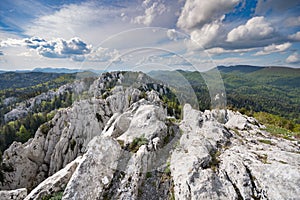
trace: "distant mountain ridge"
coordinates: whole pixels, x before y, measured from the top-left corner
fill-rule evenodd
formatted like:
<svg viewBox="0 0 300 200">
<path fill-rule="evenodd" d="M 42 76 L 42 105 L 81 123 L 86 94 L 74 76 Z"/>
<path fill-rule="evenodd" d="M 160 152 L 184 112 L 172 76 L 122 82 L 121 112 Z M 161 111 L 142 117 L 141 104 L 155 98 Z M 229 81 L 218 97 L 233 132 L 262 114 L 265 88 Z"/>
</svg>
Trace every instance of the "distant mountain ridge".
<svg viewBox="0 0 300 200">
<path fill-rule="evenodd" d="M 264 66 L 244 65 L 237 65 L 225 66 L 221 65 L 216 67 L 218 70 L 225 73 L 232 72 L 250 73 L 261 70 L 265 69 L 280 70 L 296 70 L 296 71 L 300 70 L 300 68 L 294 68 L 282 66 Z M 85 72 L 87 71 L 99 74 L 103 73 L 106 70 L 88 69 L 78 69 L 60 68 L 50 67 L 42 68 L 38 67 L 31 70 L 7 70 L 9 71 L 4 70 L 0 70 L 0 75 L 1 73 L 12 72 L 21 73 L 32 72 L 53 73 L 72 73 Z M 184 71 L 186 70 L 180 69 L 176 70 L 177 71 Z"/>
<path fill-rule="evenodd" d="M 235 65 L 233 66 L 219 66 L 216 68 L 220 71 L 224 72 L 224 73 L 228 72 L 237 71 L 247 73 L 253 72 L 259 70 L 266 68 L 264 67 L 259 66 L 243 65 Z"/>
<path fill-rule="evenodd" d="M 220 71 L 225 73 L 232 72 L 250 73 L 261 70 L 266 70 L 275 72 L 284 71 L 300 71 L 300 68 L 295 68 L 279 66 L 261 66 L 243 65 L 234 65 L 232 66 L 217 66 L 217 69 Z"/>
<path fill-rule="evenodd" d="M 33 72 L 37 72 L 52 73 L 74 73 L 86 71 L 86 70 L 79 69 L 75 69 L 61 68 L 53 68 L 47 67 L 49 68 L 35 68 L 31 71 Z"/>
<path fill-rule="evenodd" d="M 46 68 L 35 68 L 32 70 L 10 70 L 6 71 L 4 70 L 0 70 L 0 74 L 3 73 L 11 72 L 22 73 L 33 72 L 50 73 L 65 74 L 69 74 L 83 72 L 88 72 L 86 71 L 92 72 L 97 74 L 101 74 L 103 71 L 104 70 L 87 69 L 78 69 L 60 68 L 56 68 L 48 67 Z"/>
</svg>

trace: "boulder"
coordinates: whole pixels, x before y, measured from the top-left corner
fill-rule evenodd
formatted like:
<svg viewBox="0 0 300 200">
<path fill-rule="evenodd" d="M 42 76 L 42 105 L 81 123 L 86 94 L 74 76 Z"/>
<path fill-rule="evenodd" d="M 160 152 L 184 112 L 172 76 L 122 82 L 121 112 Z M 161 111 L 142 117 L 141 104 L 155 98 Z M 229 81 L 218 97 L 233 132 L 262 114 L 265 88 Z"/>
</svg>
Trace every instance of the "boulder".
<svg viewBox="0 0 300 200">
<path fill-rule="evenodd" d="M 80 156 L 70 163 L 64 168 L 57 172 L 53 175 L 49 177 L 45 180 L 42 182 L 35 188 L 26 196 L 25 200 L 37 200 L 42 199 L 53 194 L 63 191 L 67 185 L 70 179 L 77 167 L 80 162 L 81 164 L 82 157 Z"/>
</svg>

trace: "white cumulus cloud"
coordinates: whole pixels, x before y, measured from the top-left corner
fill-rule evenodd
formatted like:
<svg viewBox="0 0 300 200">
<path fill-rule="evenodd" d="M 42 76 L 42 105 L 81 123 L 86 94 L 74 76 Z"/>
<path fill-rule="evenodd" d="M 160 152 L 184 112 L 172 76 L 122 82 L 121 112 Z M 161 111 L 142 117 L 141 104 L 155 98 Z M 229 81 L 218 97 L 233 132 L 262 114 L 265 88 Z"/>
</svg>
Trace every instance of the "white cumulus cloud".
<svg viewBox="0 0 300 200">
<path fill-rule="evenodd" d="M 195 30 L 190 33 L 192 41 L 194 41 L 198 44 L 205 48 L 206 47 L 215 40 L 216 37 L 218 37 L 220 31 L 221 25 L 220 23 L 216 22 L 215 23 L 207 24 L 206 24 L 200 29 Z"/>
<path fill-rule="evenodd" d="M 210 24 L 210 23 L 220 19 L 221 18 L 223 18 L 223 15 L 230 11 L 234 9 L 234 7 L 241 1 L 239 0 L 186 0 L 185 4 L 183 8 L 180 16 L 177 23 L 177 26 L 185 30 L 189 30 L 197 28 L 200 28 L 206 24 Z"/>
<path fill-rule="evenodd" d="M 229 32 L 227 36 L 227 42 L 244 41 L 249 41 L 253 40 L 258 41 L 264 39 L 266 39 L 272 37 L 275 32 L 275 30 L 271 25 L 269 22 L 267 22 L 263 16 L 258 16 L 260 17 L 254 17 L 247 21 L 248 22 L 244 25 L 240 25 L 239 27 L 235 28 Z"/>
<path fill-rule="evenodd" d="M 143 3 L 144 8 L 145 6 L 145 11 L 143 15 L 140 15 L 136 17 L 133 19 L 133 23 L 139 24 L 143 24 L 147 26 L 151 25 L 154 20 L 156 17 L 161 15 L 167 10 L 166 6 L 162 3 L 158 2 L 154 2 L 149 8 L 150 1 L 149 0 L 145 0 Z"/>
<path fill-rule="evenodd" d="M 209 48 L 217 44 L 224 39 L 224 34 L 222 35 L 224 26 L 223 22 L 226 14 L 234 10 L 235 6 L 237 6 L 242 0 L 208 0 L 210 1 L 202 0 L 186 0 L 183 8 L 177 22 L 177 27 L 186 31 L 191 35 L 191 40 L 192 40 L 191 46 L 196 46 L 192 43 L 195 42 L 205 48 Z"/>
<path fill-rule="evenodd" d="M 287 57 L 286 62 L 292 64 L 300 63 L 300 57 L 298 53 L 296 52 L 294 52 L 294 53 Z"/>
<path fill-rule="evenodd" d="M 69 40 L 65 40 L 60 38 L 57 39 L 53 40 L 46 42 L 45 42 L 36 48 L 39 54 L 46 57 L 53 58 L 66 58 L 75 56 L 76 60 L 78 60 L 78 56 L 77 58 L 76 56 L 87 54 L 91 51 L 91 47 L 82 41 L 78 38 L 73 38 Z"/>
<path fill-rule="evenodd" d="M 271 45 L 264 47 L 264 49 L 263 50 L 256 53 L 255 55 L 265 55 L 277 52 L 282 52 L 286 50 L 292 46 L 292 44 L 288 42 L 285 43 L 281 44 L 278 44 L 280 45 L 272 44 Z"/>
<path fill-rule="evenodd" d="M 69 40 L 65 40 L 61 38 L 59 38 L 47 41 L 44 39 L 36 37 L 32 37 L 34 38 L 17 39 L 13 39 L 9 38 L 7 40 L 1 41 L 0 45 L 4 47 L 25 47 L 30 49 L 34 49 L 39 55 L 50 58 L 71 58 L 77 61 L 83 59 L 79 58 L 83 55 L 90 53 L 91 49 L 91 46 L 87 44 L 80 39 L 76 37 Z"/>
<path fill-rule="evenodd" d="M 239 49 L 225 49 L 221 47 L 216 47 L 214 48 L 213 48 L 206 50 L 207 53 L 217 55 L 217 54 L 232 53 L 239 53 L 241 54 L 255 50 L 253 48 Z"/>
</svg>

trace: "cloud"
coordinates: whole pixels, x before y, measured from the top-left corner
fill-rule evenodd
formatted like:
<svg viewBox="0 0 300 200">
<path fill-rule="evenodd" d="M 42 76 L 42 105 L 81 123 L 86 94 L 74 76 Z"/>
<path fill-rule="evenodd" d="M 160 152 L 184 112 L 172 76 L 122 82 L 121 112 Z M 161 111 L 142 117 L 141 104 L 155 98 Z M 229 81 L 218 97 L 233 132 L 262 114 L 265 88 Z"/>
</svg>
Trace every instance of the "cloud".
<svg viewBox="0 0 300 200">
<path fill-rule="evenodd" d="M 299 31 L 296 33 L 288 36 L 289 39 L 296 41 L 300 41 L 300 31 Z"/>
<path fill-rule="evenodd" d="M 167 11 L 167 7 L 162 3 L 158 2 L 154 2 L 149 8 L 149 5 L 151 1 L 149 0 L 145 0 L 143 3 L 144 8 L 145 6 L 145 11 L 143 15 L 138 16 L 133 19 L 132 22 L 138 24 L 143 24 L 147 26 L 150 26 L 156 17 L 160 16 L 161 15 L 166 11 Z"/>
<path fill-rule="evenodd" d="M 257 3 L 256 9 L 255 10 L 255 14 L 260 15 L 264 15 L 271 11 L 275 14 L 283 14 L 285 10 L 286 11 L 290 9 L 295 8 L 300 5 L 299 0 L 286 0 L 288 1 L 280 0 L 258 0 Z"/>
<path fill-rule="evenodd" d="M 23 31 L 23 27 L 27 22 L 32 20 L 37 16 L 45 15 L 46 13 L 50 13 L 52 9 L 51 8 L 48 4 L 44 4 L 43 2 L 34 0 L 24 0 L 20 1 L 16 0 L 1 0 L 0 5 L 0 10 L 1 26 L 9 32 L 22 35 Z"/>
<path fill-rule="evenodd" d="M 263 50 L 258 52 L 255 54 L 253 55 L 266 55 L 277 52 L 282 52 L 286 50 L 292 46 L 292 44 L 288 42 L 285 43 L 277 45 L 273 44 L 272 44 L 268 46 L 264 47 L 264 49 Z"/>
<path fill-rule="evenodd" d="M 254 51 L 254 48 L 238 49 L 226 49 L 219 47 L 214 47 L 216 48 L 212 48 L 205 51 L 210 54 L 212 54 L 219 55 L 217 54 L 232 53 L 238 53 L 242 54 L 247 52 Z"/>
<path fill-rule="evenodd" d="M 291 27 L 293 27 L 300 26 L 300 16 L 296 17 L 291 17 L 286 19 L 285 22 L 286 26 Z"/>
<path fill-rule="evenodd" d="M 178 35 L 175 29 L 168 29 L 167 32 L 167 37 L 171 40 L 177 40 L 178 36 Z"/>
<path fill-rule="evenodd" d="M 195 48 L 199 45 L 205 48 L 210 48 L 216 46 L 224 40 L 224 24 L 223 22 L 227 13 L 232 12 L 237 5 L 242 1 L 240 0 L 212 0 L 208 1 L 190 0 L 186 0 L 183 8 L 177 22 L 177 27 L 178 27 L 188 32 L 191 36 L 192 43 L 190 43 L 191 49 Z"/>
<path fill-rule="evenodd" d="M 106 2 L 98 1 L 89 1 L 76 4 L 68 4 L 60 7 L 50 14 L 45 15 L 41 15 L 33 20 L 27 25 L 23 27 L 24 31 L 24 34 L 31 36 L 38 36 L 49 40 L 53 38 L 71 38 L 75 36 L 82 38 L 86 41 L 95 45 L 99 44 L 104 39 L 120 31 L 124 31 L 134 25 L 127 23 L 126 18 L 129 18 L 131 14 L 135 10 L 131 7 L 127 7 L 126 2 L 122 2 L 110 3 L 110 5 L 101 5 Z"/>
<path fill-rule="evenodd" d="M 286 62 L 291 64 L 295 64 L 300 63 L 300 57 L 298 53 L 296 52 L 294 52 L 294 53 L 287 57 Z"/>
<path fill-rule="evenodd" d="M 82 41 L 78 38 L 73 38 L 67 41 L 63 39 L 59 38 L 58 39 L 52 40 L 47 42 L 36 48 L 39 54 L 46 57 L 53 58 L 71 58 L 74 56 L 82 55 L 90 53 L 91 47 Z M 78 61 L 78 58 L 74 59 Z"/>
<path fill-rule="evenodd" d="M 91 52 L 87 57 L 87 61 L 98 62 L 108 62 L 106 63 L 115 62 L 121 62 L 121 60 L 120 56 L 121 56 L 119 51 L 115 49 L 112 49 L 100 47 L 96 49 L 91 51 Z"/>
<path fill-rule="evenodd" d="M 215 23 L 206 24 L 200 29 L 195 30 L 191 32 L 191 39 L 204 48 L 209 47 L 210 43 L 214 42 L 215 40 L 219 35 L 221 27 L 221 24 L 217 22 L 213 22 Z"/>
<path fill-rule="evenodd" d="M 254 62 L 252 61 L 257 61 L 255 62 L 259 61 L 255 59 L 251 59 L 243 57 L 228 57 L 219 59 L 214 58 L 213 61 L 216 65 L 228 65 L 226 66 L 235 65 L 250 65 Z"/>
<path fill-rule="evenodd" d="M 66 40 L 59 38 L 53 40 L 47 41 L 44 39 L 36 37 L 32 38 L 18 39 L 12 39 L 10 38 L 4 41 L 1 41 L 0 45 L 6 47 L 15 47 L 19 46 L 26 47 L 30 49 L 35 49 L 39 55 L 50 58 L 73 58 L 78 61 L 80 55 L 88 54 L 91 50 L 91 46 L 87 44 L 80 39 L 76 37 L 69 40 Z"/>
<path fill-rule="evenodd" d="M 23 39 L 24 44 L 28 47 L 31 48 L 35 49 L 39 47 L 39 46 L 46 45 L 47 42 L 44 39 L 36 37 L 31 37 L 33 38 L 29 38 Z"/>
<path fill-rule="evenodd" d="M 168 38 L 172 41 L 176 41 L 185 39 L 189 36 L 187 34 L 177 31 L 174 29 L 168 29 L 166 32 Z"/>
<path fill-rule="evenodd" d="M 247 21 L 248 22 L 244 25 L 240 25 L 239 27 L 235 28 L 228 33 L 226 42 L 246 41 L 257 41 L 265 39 L 271 38 L 275 32 L 275 30 L 271 25 L 269 22 L 267 22 L 263 16 L 259 16 L 261 17 L 254 17 Z"/>
<path fill-rule="evenodd" d="M 205 24 L 209 24 L 224 17 L 224 13 L 225 14 L 234 9 L 235 5 L 236 7 L 240 1 L 241 0 L 211 0 L 207 1 L 191 0 L 186 0 L 185 4 L 180 15 L 178 19 L 177 26 L 182 29 L 189 31 L 195 29 L 202 28 Z"/>
</svg>

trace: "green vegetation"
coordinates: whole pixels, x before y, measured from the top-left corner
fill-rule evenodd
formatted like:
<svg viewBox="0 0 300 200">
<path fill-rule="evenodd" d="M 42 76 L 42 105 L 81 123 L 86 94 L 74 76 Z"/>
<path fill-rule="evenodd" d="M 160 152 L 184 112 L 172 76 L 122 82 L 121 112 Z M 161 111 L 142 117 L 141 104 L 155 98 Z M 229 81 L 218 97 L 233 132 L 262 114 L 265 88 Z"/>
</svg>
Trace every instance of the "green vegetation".
<svg viewBox="0 0 300 200">
<path fill-rule="evenodd" d="M 169 176 L 171 175 L 170 162 L 167 162 L 166 167 L 164 171 L 164 175 L 165 173 L 168 177 Z"/>
<path fill-rule="evenodd" d="M 147 144 L 148 144 L 148 140 L 145 137 L 141 136 L 143 137 L 135 138 L 134 139 L 130 144 L 129 147 L 128 146 L 130 152 L 136 153 L 141 146 Z"/>
<path fill-rule="evenodd" d="M 265 144 L 272 145 L 273 143 L 269 140 L 257 140 L 260 142 Z"/>
<path fill-rule="evenodd" d="M 282 138 L 289 139 L 300 138 L 300 124 L 297 124 L 291 120 L 288 120 L 284 118 L 277 115 L 267 113 L 263 112 L 258 112 L 253 114 L 253 115 L 258 121 L 266 126 L 266 131 L 269 132 L 275 136 L 284 137 Z"/>
<path fill-rule="evenodd" d="M 221 152 L 219 150 L 215 150 L 215 151 L 210 152 L 211 159 L 210 164 L 211 169 L 215 172 L 216 172 L 219 166 L 220 161 L 219 158 L 220 154 L 221 156 Z"/>
<path fill-rule="evenodd" d="M 176 92 L 167 87 L 164 87 L 161 85 L 153 83 L 148 83 L 146 89 L 147 87 L 147 91 L 155 90 L 156 91 L 164 91 L 164 92 L 159 94 L 160 99 L 163 101 L 164 105 L 167 110 L 169 116 L 173 116 L 177 119 L 179 119 L 181 118 L 181 114 L 182 106 L 181 106 L 177 97 L 175 93 L 177 93 Z M 147 98 L 146 92 L 144 87 L 139 87 L 139 90 L 141 90 L 140 98 Z"/>
<path fill-rule="evenodd" d="M 272 67 L 236 66 L 230 67 L 218 67 L 223 80 L 226 92 L 227 103 L 227 107 L 233 110 L 237 110 L 243 114 L 253 116 L 258 119 L 260 123 L 266 125 L 266 131 L 270 132 L 275 135 L 289 139 L 300 138 L 300 78 L 300 69 L 296 69 L 280 67 Z M 162 81 L 166 80 L 172 89 L 176 94 L 180 94 L 187 99 L 190 91 L 183 87 L 188 82 L 193 89 L 197 97 L 200 110 L 210 109 L 210 96 L 205 82 L 203 78 L 203 73 L 179 70 L 177 71 L 161 71 L 151 72 L 149 75 Z"/>
<path fill-rule="evenodd" d="M 147 179 L 152 177 L 152 172 L 148 172 L 147 171 L 146 176 Z"/>
<path fill-rule="evenodd" d="M 49 195 L 47 195 L 43 197 L 42 196 L 42 200 L 61 200 L 63 196 L 63 192 L 59 192 Z"/>
<path fill-rule="evenodd" d="M 26 73 L 19 73 L 10 72 L 6 73 L 0 74 L 0 124 L 2 125 L 4 122 L 4 114 L 15 108 L 18 103 L 27 100 L 40 94 L 48 91 L 52 89 L 56 89 L 65 84 L 73 82 L 76 78 L 76 74 L 67 74 L 45 73 L 34 72 Z M 49 102 L 42 102 L 44 110 L 46 108 L 45 112 L 50 112 L 52 109 Z M 71 97 L 71 93 L 70 96 L 66 97 L 58 96 L 54 101 L 58 102 L 62 98 L 66 98 L 65 100 L 69 101 Z M 12 98 L 11 101 L 6 102 L 8 98 Z M 39 108 L 38 108 L 34 108 L 36 113 Z M 57 108 L 60 105 L 56 104 Z"/>
<path fill-rule="evenodd" d="M 230 67 L 218 67 L 223 80 L 226 92 L 227 104 L 228 108 L 249 112 L 247 114 L 255 112 L 265 112 L 277 115 L 285 118 L 291 120 L 296 123 L 300 124 L 300 96 L 300 69 L 273 67 L 261 68 L 263 67 L 243 66 L 234 66 Z M 188 97 L 189 90 L 181 86 L 184 81 L 188 81 L 195 93 L 197 97 L 200 110 L 210 109 L 210 98 L 206 84 L 202 76 L 199 72 L 195 72 L 178 70 L 179 71 L 159 71 L 149 73 L 152 77 L 162 81 L 167 79 L 169 84 L 178 94 L 182 94 L 182 96 Z"/>
<path fill-rule="evenodd" d="M 14 141 L 18 141 L 23 143 L 27 141 L 29 138 L 33 137 L 36 131 L 39 127 L 41 124 L 41 131 L 46 134 L 49 130 L 50 128 L 48 124 L 43 124 L 46 122 L 52 119 L 54 115 L 55 111 L 48 113 L 44 113 L 46 112 L 40 113 L 28 114 L 27 116 L 21 119 L 9 122 L 8 123 L 1 126 L 0 127 L 0 149 L 2 152 Z"/>
<path fill-rule="evenodd" d="M 269 164 L 268 161 L 268 155 L 266 154 L 262 154 L 264 155 L 257 154 L 258 158 L 261 162 L 265 164 Z"/>
<path fill-rule="evenodd" d="M 51 99 L 47 101 L 43 100 L 40 104 L 35 104 L 35 105 L 28 114 L 14 121 L 6 122 L 4 120 L 4 114 L 10 111 L 19 105 L 17 104 L 21 102 L 29 104 L 25 106 L 30 106 L 29 102 L 25 102 L 29 99 L 49 90 L 56 90 L 61 86 L 74 81 L 80 75 L 86 83 L 90 84 L 94 81 L 94 77 L 87 77 L 92 75 L 91 74 L 83 73 L 66 74 L 34 72 L 24 73 L 6 72 L 8 73 L 0 74 L 0 151 L 4 151 L 13 141 L 26 142 L 29 138 L 33 137 L 37 129 L 43 124 L 41 128 L 42 132 L 46 134 L 50 130 L 49 124 L 45 124 L 44 123 L 52 119 L 59 108 L 67 107 L 71 105 L 74 99 L 73 92 L 70 90 L 55 96 Z"/>
<path fill-rule="evenodd" d="M 76 145 L 76 142 L 73 138 L 70 143 L 70 147 L 73 152 Z"/>
</svg>

